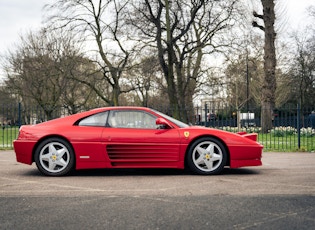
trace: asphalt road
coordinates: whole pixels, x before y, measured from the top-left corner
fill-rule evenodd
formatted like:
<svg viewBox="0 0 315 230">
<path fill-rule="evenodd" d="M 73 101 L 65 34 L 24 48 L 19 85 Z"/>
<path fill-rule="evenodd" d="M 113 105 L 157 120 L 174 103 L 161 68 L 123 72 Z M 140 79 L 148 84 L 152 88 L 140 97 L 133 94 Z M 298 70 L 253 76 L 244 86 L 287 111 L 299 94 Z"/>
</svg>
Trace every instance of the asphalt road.
<svg viewBox="0 0 315 230">
<path fill-rule="evenodd" d="M 55 178 L 42 176 L 37 170 L 35 165 L 30 166 L 17 163 L 13 151 L 0 151 L 0 229 L 175 229 L 314 229 L 315 223 L 315 153 L 263 153 L 263 166 L 237 169 L 225 169 L 222 175 L 216 176 L 203 176 L 193 175 L 186 171 L 174 170 L 93 170 L 79 171 L 68 177 Z"/>
</svg>

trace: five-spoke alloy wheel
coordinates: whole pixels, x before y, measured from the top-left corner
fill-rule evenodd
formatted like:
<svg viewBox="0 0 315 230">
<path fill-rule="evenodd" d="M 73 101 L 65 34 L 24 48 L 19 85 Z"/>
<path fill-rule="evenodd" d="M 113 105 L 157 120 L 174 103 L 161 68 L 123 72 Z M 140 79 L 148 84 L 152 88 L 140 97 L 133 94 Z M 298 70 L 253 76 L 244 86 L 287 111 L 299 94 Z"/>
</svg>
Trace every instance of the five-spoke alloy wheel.
<svg viewBox="0 0 315 230">
<path fill-rule="evenodd" d="M 209 137 L 205 137 L 197 140 L 191 145 L 187 154 L 187 163 L 190 169 L 194 172 L 200 174 L 208 175 L 215 174 L 219 174 L 223 169 L 226 164 L 227 158 L 227 152 L 225 148 L 221 142 L 214 138 Z"/>
<path fill-rule="evenodd" d="M 57 138 L 50 138 L 40 143 L 35 152 L 34 156 L 37 167 L 39 171 L 46 175 L 53 176 L 62 176 L 67 174 L 73 169 L 74 165 L 74 154 L 72 149 L 68 142 L 64 141 L 63 139 Z"/>
</svg>

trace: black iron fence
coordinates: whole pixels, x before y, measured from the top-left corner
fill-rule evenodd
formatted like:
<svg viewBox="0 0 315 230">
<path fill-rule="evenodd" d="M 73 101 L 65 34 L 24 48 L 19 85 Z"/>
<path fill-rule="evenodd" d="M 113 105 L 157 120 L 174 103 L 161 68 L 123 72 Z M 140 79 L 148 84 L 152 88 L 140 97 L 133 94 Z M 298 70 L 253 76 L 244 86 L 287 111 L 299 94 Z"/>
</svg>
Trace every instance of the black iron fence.
<svg viewBox="0 0 315 230">
<path fill-rule="evenodd" d="M 247 112 L 238 111 L 227 108 L 209 108 L 206 105 L 193 108 L 188 111 L 189 117 L 189 122 L 192 124 L 226 130 L 232 132 L 238 132 L 242 131 L 258 133 L 259 142 L 263 144 L 265 151 L 315 151 L 315 115 L 314 108 L 301 109 L 299 106 L 288 106 L 273 112 L 273 128 L 267 133 L 261 133 L 261 120 L 260 116 L 261 112 L 260 108 L 251 110 Z M 74 111 L 64 107 L 47 108 L 33 107 L 24 107 L 20 104 L 14 105 L 0 105 L 0 149 L 12 148 L 12 141 L 17 137 L 20 126 L 26 124 L 35 124 L 59 117 L 70 115 Z M 80 111 L 78 108 L 76 111 Z"/>
</svg>

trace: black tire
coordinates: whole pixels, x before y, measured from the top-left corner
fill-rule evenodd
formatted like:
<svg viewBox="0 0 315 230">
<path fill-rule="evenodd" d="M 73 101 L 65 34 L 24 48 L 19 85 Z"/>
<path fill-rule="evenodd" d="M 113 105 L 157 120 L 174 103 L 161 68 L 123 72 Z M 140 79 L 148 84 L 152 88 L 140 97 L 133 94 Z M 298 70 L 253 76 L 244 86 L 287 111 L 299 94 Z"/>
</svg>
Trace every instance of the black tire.
<svg viewBox="0 0 315 230">
<path fill-rule="evenodd" d="M 218 140 L 214 138 L 210 137 L 205 137 L 197 140 L 191 145 L 188 151 L 186 158 L 187 164 L 191 170 L 195 173 L 203 175 L 213 175 L 221 173 L 224 168 L 226 164 L 227 158 L 227 152 L 225 146 Z"/>
<path fill-rule="evenodd" d="M 74 167 L 75 159 L 74 153 L 72 148 L 68 142 L 62 139 L 58 138 L 49 138 L 40 143 L 36 149 L 34 157 L 38 170 L 45 175 L 50 176 L 62 176 L 68 174 L 72 171 Z"/>
</svg>

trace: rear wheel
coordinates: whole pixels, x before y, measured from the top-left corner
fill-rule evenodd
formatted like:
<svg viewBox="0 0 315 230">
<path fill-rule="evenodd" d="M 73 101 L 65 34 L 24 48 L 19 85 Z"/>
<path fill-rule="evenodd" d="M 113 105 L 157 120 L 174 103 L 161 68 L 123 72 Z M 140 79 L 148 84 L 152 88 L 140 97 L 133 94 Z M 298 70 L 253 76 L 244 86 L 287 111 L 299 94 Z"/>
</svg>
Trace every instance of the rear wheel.
<svg viewBox="0 0 315 230">
<path fill-rule="evenodd" d="M 209 137 L 205 137 L 195 141 L 190 147 L 187 156 L 187 163 L 190 169 L 194 172 L 199 174 L 208 175 L 219 174 L 223 169 L 226 164 L 227 158 L 227 152 L 224 146 L 221 142 L 214 138 Z"/>
<path fill-rule="evenodd" d="M 36 164 L 39 171 L 45 175 L 52 176 L 62 176 L 67 174 L 73 169 L 74 165 L 74 154 L 70 144 L 62 139 L 58 138 L 50 138 L 40 143 L 36 150 L 34 155 Z"/>
</svg>

